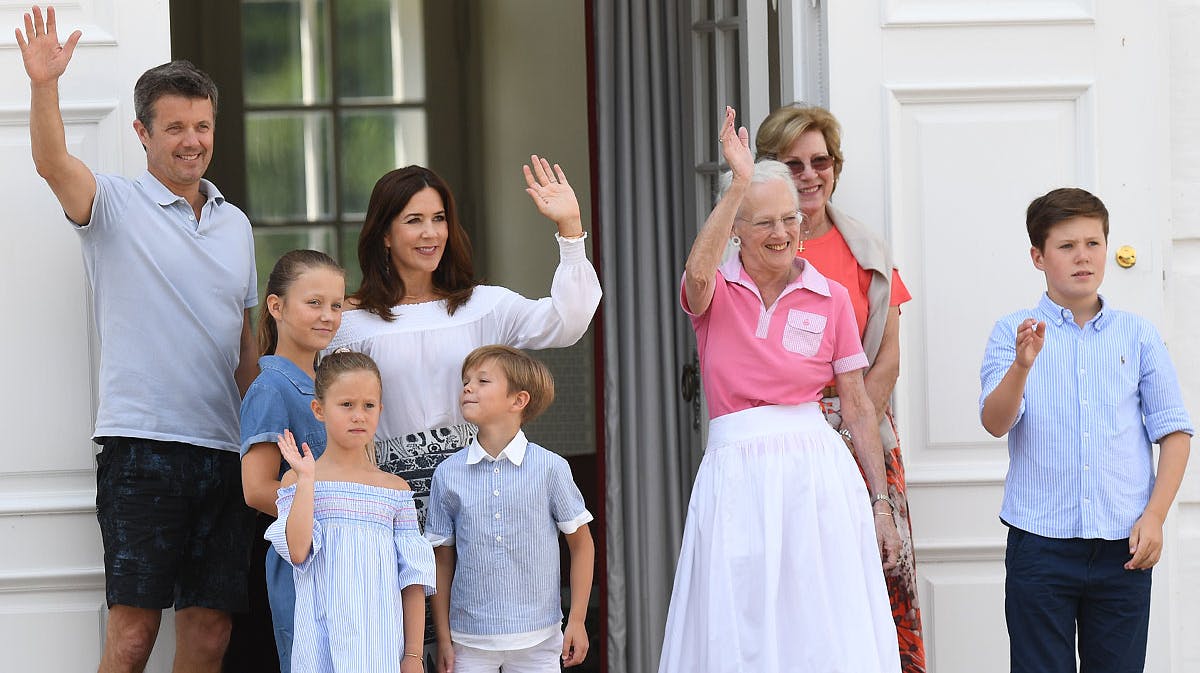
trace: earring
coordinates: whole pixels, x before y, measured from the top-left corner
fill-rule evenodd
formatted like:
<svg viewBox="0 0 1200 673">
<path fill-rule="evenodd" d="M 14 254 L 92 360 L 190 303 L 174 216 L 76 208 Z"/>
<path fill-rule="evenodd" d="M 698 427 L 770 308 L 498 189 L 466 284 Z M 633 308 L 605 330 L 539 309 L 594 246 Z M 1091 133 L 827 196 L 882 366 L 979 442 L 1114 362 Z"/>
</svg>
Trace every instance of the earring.
<svg viewBox="0 0 1200 673">
<path fill-rule="evenodd" d="M 740 248 L 741 244 L 741 240 L 738 235 L 734 234 L 730 239 L 731 245 L 735 248 Z"/>
</svg>

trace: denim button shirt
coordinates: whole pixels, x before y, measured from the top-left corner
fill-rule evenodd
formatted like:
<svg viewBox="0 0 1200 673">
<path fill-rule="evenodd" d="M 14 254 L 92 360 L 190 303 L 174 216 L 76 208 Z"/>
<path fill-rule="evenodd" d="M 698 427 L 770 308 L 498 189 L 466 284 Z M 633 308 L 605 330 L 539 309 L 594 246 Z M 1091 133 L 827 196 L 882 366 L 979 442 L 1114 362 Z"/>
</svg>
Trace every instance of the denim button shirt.
<svg viewBox="0 0 1200 673">
<path fill-rule="evenodd" d="M 281 356 L 269 355 L 259 358 L 260 373 L 248 390 L 241 406 L 241 437 L 240 452 L 243 457 L 254 444 L 266 442 L 274 443 L 285 429 L 290 429 L 298 444 L 307 443 L 315 458 L 319 458 L 325 449 L 326 437 L 324 425 L 314 417 L 311 407 L 314 391 L 314 381 L 292 362 Z M 280 476 L 289 469 L 285 461 L 281 466 Z"/>
</svg>

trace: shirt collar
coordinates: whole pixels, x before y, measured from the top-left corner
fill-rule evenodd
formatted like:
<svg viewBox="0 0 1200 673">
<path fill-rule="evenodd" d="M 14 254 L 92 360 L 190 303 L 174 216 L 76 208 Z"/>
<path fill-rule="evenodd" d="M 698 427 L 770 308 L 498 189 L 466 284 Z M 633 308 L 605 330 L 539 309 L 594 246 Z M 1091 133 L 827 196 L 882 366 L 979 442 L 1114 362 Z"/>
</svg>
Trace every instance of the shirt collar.
<svg viewBox="0 0 1200 673">
<path fill-rule="evenodd" d="M 1048 293 L 1043 293 L 1038 305 L 1038 310 L 1051 320 L 1057 326 L 1074 322 L 1073 311 L 1059 305 L 1049 298 Z M 1101 306 L 1097 314 L 1084 325 L 1089 325 L 1098 331 L 1104 328 L 1108 322 L 1106 313 L 1107 303 L 1102 295 L 1098 295 Z"/>
<path fill-rule="evenodd" d="M 827 297 L 831 296 L 828 281 L 812 264 L 807 264 L 803 258 L 797 257 L 793 260 L 793 266 L 800 269 L 799 275 L 785 287 L 780 297 L 795 289 L 807 289 Z M 745 271 L 738 254 L 734 254 L 719 267 L 722 276 L 728 281 L 737 283 L 753 290 L 757 295 L 757 288 L 753 281 Z"/>
<path fill-rule="evenodd" d="M 147 170 L 137 179 L 138 183 L 155 202 L 162 206 L 171 205 L 185 198 L 172 192 Z M 200 193 L 206 197 L 206 203 L 219 203 L 224 202 L 224 198 L 214 184 L 203 178 L 200 181 Z"/>
<path fill-rule="evenodd" d="M 518 430 L 515 436 L 494 459 L 490 456 L 479 443 L 477 438 L 469 444 L 466 462 L 469 465 L 475 464 L 485 459 L 491 462 L 496 462 L 502 459 L 506 458 L 516 466 L 520 466 L 526 453 L 528 441 L 522 430 Z"/>
<path fill-rule="evenodd" d="M 284 357 L 275 355 L 267 355 L 260 358 L 258 362 L 261 369 L 265 370 L 270 369 L 278 372 L 284 375 L 300 393 L 310 396 L 314 394 L 314 381 L 294 363 Z"/>
</svg>

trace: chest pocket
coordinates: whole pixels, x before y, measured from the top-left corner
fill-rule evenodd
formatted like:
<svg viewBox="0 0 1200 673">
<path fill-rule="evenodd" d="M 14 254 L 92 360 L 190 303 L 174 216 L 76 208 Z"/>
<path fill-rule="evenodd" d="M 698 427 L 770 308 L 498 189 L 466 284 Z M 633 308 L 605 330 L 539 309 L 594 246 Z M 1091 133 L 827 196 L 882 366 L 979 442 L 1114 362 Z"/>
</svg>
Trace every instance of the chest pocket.
<svg viewBox="0 0 1200 673">
<path fill-rule="evenodd" d="M 819 350 L 828 318 L 824 315 L 790 308 L 784 328 L 782 338 L 782 345 L 788 351 L 804 356 L 815 356 Z"/>
</svg>

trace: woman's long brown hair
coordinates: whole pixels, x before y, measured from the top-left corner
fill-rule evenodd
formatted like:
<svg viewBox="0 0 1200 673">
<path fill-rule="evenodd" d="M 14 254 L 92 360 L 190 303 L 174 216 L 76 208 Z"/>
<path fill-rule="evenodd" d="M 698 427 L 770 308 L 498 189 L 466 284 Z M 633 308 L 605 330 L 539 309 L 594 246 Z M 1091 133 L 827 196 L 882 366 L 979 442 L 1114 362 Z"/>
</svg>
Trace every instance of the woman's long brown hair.
<svg viewBox="0 0 1200 673">
<path fill-rule="evenodd" d="M 402 279 L 391 270 L 388 250 L 383 243 L 394 221 L 414 195 L 426 188 L 431 188 L 438 192 L 444 204 L 448 233 L 446 244 L 440 261 L 433 273 L 433 288 L 447 299 L 447 313 L 452 314 L 467 301 L 478 283 L 474 276 L 470 241 L 458 218 L 456 205 L 449 187 L 441 177 L 427 168 L 415 165 L 389 171 L 378 180 L 371 194 L 363 227 L 358 241 L 358 257 L 363 279 L 360 287 L 351 297 L 358 306 L 390 322 L 394 319 L 391 309 L 400 302 L 406 291 Z"/>
</svg>

